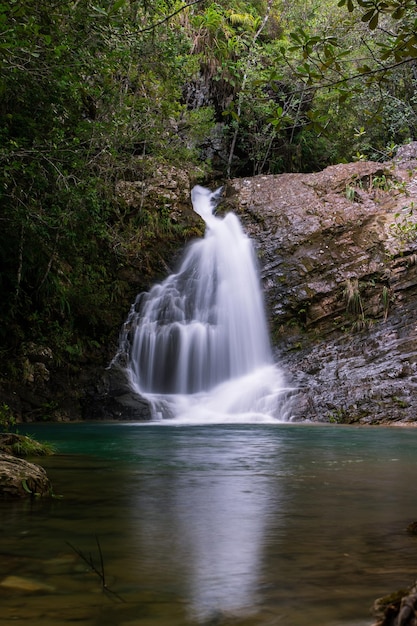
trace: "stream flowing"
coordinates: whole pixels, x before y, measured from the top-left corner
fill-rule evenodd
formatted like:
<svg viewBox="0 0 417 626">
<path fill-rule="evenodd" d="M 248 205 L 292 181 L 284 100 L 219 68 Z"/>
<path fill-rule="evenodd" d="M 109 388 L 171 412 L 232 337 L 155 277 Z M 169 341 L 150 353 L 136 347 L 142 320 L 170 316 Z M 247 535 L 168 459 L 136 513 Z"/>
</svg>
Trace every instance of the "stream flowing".
<svg viewBox="0 0 417 626">
<path fill-rule="evenodd" d="M 58 455 L 40 460 L 52 480 L 56 497 L 51 501 L 0 502 L 0 598 L 2 608 L 0 622 L 50 626 L 80 623 L 86 626 L 266 626 L 363 626 L 372 624 L 371 607 L 376 598 L 412 584 L 417 575 L 417 537 L 406 533 L 407 525 L 417 519 L 415 496 L 417 429 L 361 428 L 332 425 L 260 424 L 179 426 L 172 425 L 112 424 L 77 424 L 25 425 L 22 430 L 56 444 Z M 102 591 L 101 581 L 72 548 L 91 556 L 100 570 L 98 542 L 102 550 L 108 594 Z M 24 588 L 28 580 L 33 582 L 34 590 Z"/>
</svg>

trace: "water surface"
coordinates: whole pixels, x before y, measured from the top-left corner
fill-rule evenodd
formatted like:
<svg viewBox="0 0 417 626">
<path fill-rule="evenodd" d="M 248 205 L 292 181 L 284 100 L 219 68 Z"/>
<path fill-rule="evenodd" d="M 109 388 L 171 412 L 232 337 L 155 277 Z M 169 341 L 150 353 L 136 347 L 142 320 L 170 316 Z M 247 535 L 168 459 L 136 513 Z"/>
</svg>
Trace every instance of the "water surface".
<svg viewBox="0 0 417 626">
<path fill-rule="evenodd" d="M 187 426 L 83 423 L 27 426 L 20 429 L 56 444 L 59 454 L 41 461 L 53 482 L 55 493 L 64 497 L 48 502 L 0 503 L 1 521 L 0 558 L 0 582 L 13 575 L 37 582 L 44 587 L 34 591 L 0 587 L 2 610 L 1 623 L 31 622 L 31 626 L 73 623 L 106 626 L 193 626 L 199 624 L 253 626 L 361 626 L 372 624 L 370 609 L 375 598 L 414 582 L 417 571 L 417 538 L 406 533 L 407 524 L 417 519 L 416 494 L 416 460 L 417 430 L 280 424 L 272 425 L 237 425 Z M 103 554 L 106 582 L 113 594 L 104 594 L 99 577 L 90 571 L 76 550 L 92 558 L 100 571 L 97 538 Z"/>
</svg>

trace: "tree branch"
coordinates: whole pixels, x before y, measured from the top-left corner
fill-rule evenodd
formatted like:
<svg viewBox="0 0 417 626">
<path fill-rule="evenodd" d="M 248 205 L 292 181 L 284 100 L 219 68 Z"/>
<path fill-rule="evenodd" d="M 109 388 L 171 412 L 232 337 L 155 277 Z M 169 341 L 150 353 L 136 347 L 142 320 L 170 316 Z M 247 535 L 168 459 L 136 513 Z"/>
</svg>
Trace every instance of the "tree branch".
<svg viewBox="0 0 417 626">
<path fill-rule="evenodd" d="M 125 600 L 118 594 L 112 590 L 108 587 L 106 582 L 104 570 L 104 564 L 102 552 L 100 544 L 97 535 L 96 537 L 96 542 L 98 549 L 100 561 L 100 570 L 95 565 L 91 553 L 87 556 L 79 549 L 74 546 L 69 542 L 66 542 L 69 547 L 82 559 L 91 570 L 95 574 L 96 574 L 101 581 L 103 591 L 117 599 L 121 602 L 125 602 Z"/>
<path fill-rule="evenodd" d="M 181 7 L 158 22 L 155 23 L 150 26 L 135 32 L 138 34 L 151 31 L 155 29 L 159 26 L 168 21 L 173 17 L 185 9 L 201 2 L 205 0 L 194 0 L 194 1 Z"/>
<path fill-rule="evenodd" d="M 344 83 L 348 83 L 356 79 L 374 75 L 380 73 L 384 73 L 411 62 L 416 62 L 416 59 L 412 58 L 408 58 L 390 65 L 381 67 L 371 70 L 365 72 L 361 72 L 332 81 L 327 82 L 317 85 L 310 85 L 289 93 L 289 95 L 293 95 L 297 94 L 301 91 L 309 92 L 336 86 Z"/>
</svg>

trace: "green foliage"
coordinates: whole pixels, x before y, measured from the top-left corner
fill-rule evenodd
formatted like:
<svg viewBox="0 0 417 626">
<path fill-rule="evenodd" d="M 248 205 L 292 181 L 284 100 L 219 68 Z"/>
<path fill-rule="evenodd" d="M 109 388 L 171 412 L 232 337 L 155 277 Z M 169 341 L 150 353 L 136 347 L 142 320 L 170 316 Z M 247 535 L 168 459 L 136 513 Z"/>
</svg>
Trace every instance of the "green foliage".
<svg viewBox="0 0 417 626">
<path fill-rule="evenodd" d="M 338 424 L 344 423 L 348 422 L 349 418 L 349 410 L 345 408 L 339 407 L 333 411 L 327 412 L 326 417 L 329 423 Z"/>
<path fill-rule="evenodd" d="M 395 218 L 395 222 L 391 226 L 391 230 L 394 236 L 403 244 L 417 241 L 417 221 L 415 217 L 415 207 L 412 201 L 410 205 L 404 206 L 401 212 L 396 213 Z"/>
<path fill-rule="evenodd" d="M 137 35 L 144 20 L 158 21 L 175 7 L 173 2 L 154 2 L 151 9 L 146 3 L 130 1 L 57 3 L 52 0 L 38 3 L 33 0 L 13 1 L 0 5 L 0 22 L 5 39 L 0 47 L 0 164 L 0 199 L 2 207 L 0 236 L 1 290 L 0 314 L 4 323 L 0 327 L 0 342 L 10 350 L 18 348 L 29 322 L 31 340 L 48 339 L 58 361 L 81 359 L 86 350 L 86 342 L 101 340 L 109 322 L 109 302 L 113 302 L 116 274 L 122 261 L 118 253 L 119 227 L 114 192 L 115 181 L 129 169 L 137 154 L 168 158 L 179 163 L 195 158 L 195 148 L 187 148 L 188 139 L 177 131 L 180 122 L 191 127 L 194 145 L 211 124 L 211 114 L 187 112 L 181 102 L 181 89 L 190 66 L 187 60 L 189 45 L 178 29 L 160 27 L 156 43 L 153 31 Z"/>
<path fill-rule="evenodd" d="M 16 421 L 12 411 L 6 403 L 2 403 L 0 406 L 0 429 L 4 432 L 8 432 L 16 425 Z"/>
<path fill-rule="evenodd" d="M 358 7 L 361 13 L 360 18 L 362 22 L 367 23 L 370 30 L 375 30 L 387 16 L 393 21 L 398 23 L 398 27 L 385 42 L 381 45 L 380 56 L 383 61 L 392 59 L 397 63 L 417 58 L 417 34 L 414 27 L 415 13 L 416 6 L 414 0 L 339 0 L 339 6 L 347 6 L 349 12 L 353 12 Z"/>
<path fill-rule="evenodd" d="M 344 297 L 346 301 L 346 308 L 348 312 L 363 319 L 364 318 L 364 314 L 358 279 L 347 279 L 344 291 Z"/>
<path fill-rule="evenodd" d="M 361 289 L 364 285 L 359 283 L 357 278 L 346 280 L 345 287 L 343 295 L 346 302 L 346 311 L 347 315 L 351 321 L 351 329 L 355 332 L 359 332 L 370 327 L 373 321 L 366 317 L 362 298 Z"/>
<path fill-rule="evenodd" d="M 362 0 L 342 0 L 336 8 L 333 2 L 319 3 L 294 3 L 289 14 L 286 34 L 280 42 L 276 58 L 282 57 L 294 85 L 292 91 L 309 97 L 310 103 L 308 111 L 304 111 L 303 125 L 331 143 L 333 148 L 328 150 L 329 162 L 350 161 L 356 155 L 369 159 L 384 160 L 393 156 L 390 146 L 400 145 L 416 135 L 416 109 L 413 67 L 416 55 L 415 38 L 415 2 L 377 2 Z M 364 133 L 357 137 L 352 131 L 355 127 L 364 129 Z"/>
<path fill-rule="evenodd" d="M 46 443 L 40 443 L 31 437 L 19 435 L 15 442 L 10 446 L 12 455 L 22 458 L 37 456 L 49 456 L 54 454 L 55 450 L 52 444 Z"/>
<path fill-rule="evenodd" d="M 7 432 L 2 434 L 0 441 L 0 451 L 10 455 L 22 458 L 37 456 L 48 456 L 54 454 L 55 450 L 53 445 L 49 443 L 41 443 L 29 436 L 19 434 L 15 432 L 11 433 Z M 14 427 L 15 423 L 14 421 L 10 425 Z M 4 430 L 8 431 L 8 427 Z"/>
</svg>

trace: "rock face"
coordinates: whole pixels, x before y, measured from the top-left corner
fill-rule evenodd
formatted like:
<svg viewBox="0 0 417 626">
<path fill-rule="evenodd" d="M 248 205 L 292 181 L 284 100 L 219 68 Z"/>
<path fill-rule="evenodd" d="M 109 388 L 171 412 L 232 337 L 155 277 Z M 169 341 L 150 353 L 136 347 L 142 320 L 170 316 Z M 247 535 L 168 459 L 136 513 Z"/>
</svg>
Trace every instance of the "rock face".
<svg viewBox="0 0 417 626">
<path fill-rule="evenodd" d="M 417 228 L 413 211 L 417 201 L 417 142 L 400 149 L 395 159 L 386 163 L 362 162 L 332 166 L 319 173 L 264 176 L 231 180 L 225 187 L 225 199 L 219 209 L 236 211 L 257 248 L 276 357 L 294 388 L 292 412 L 293 419 L 367 424 L 410 423 L 417 421 L 417 341 Z M 26 346 L 22 381 L 0 381 L 0 399 L 20 421 L 42 419 L 150 419 L 147 402 L 132 397 L 122 373 L 105 369 L 112 357 L 112 346 L 102 350 L 94 364 L 83 362 L 75 375 L 55 368 L 52 354 L 46 346 Z M 189 195 L 195 175 L 172 169 L 156 170 L 150 162 L 140 181 L 122 180 L 116 186 L 117 196 L 129 210 L 142 211 L 162 210 L 192 238 L 203 232 L 205 226 L 192 210 Z M 135 256 L 120 272 L 121 281 L 133 292 L 140 291 L 172 270 L 172 262 L 186 239 L 184 235 L 163 248 L 158 268 Z M 121 325 L 127 316 L 129 300 L 124 292 L 117 300 Z"/>
<path fill-rule="evenodd" d="M 44 469 L 39 466 L 16 457 L 0 452 L 0 498 L 18 498 L 34 496 L 44 497 L 52 495 L 52 487 Z"/>
<path fill-rule="evenodd" d="M 397 422 L 412 423 L 417 417 L 417 240 L 415 236 L 413 208 L 417 201 L 417 142 L 401 149 L 395 160 L 388 163 L 361 162 L 333 166 L 315 174 L 288 174 L 232 180 L 227 188 L 224 206 L 238 212 L 257 248 L 276 357 L 287 374 L 288 382 L 295 386 L 292 411 L 293 418 L 346 423 L 376 424 Z"/>
<path fill-rule="evenodd" d="M 125 421 L 145 421 L 151 419 L 151 413 L 149 403 L 143 398 L 133 393 L 130 389 L 127 377 L 123 369 L 115 365 L 103 372 L 100 376 L 89 389 L 84 400 L 84 413 L 88 419 L 108 420 L 111 419 Z"/>
</svg>

